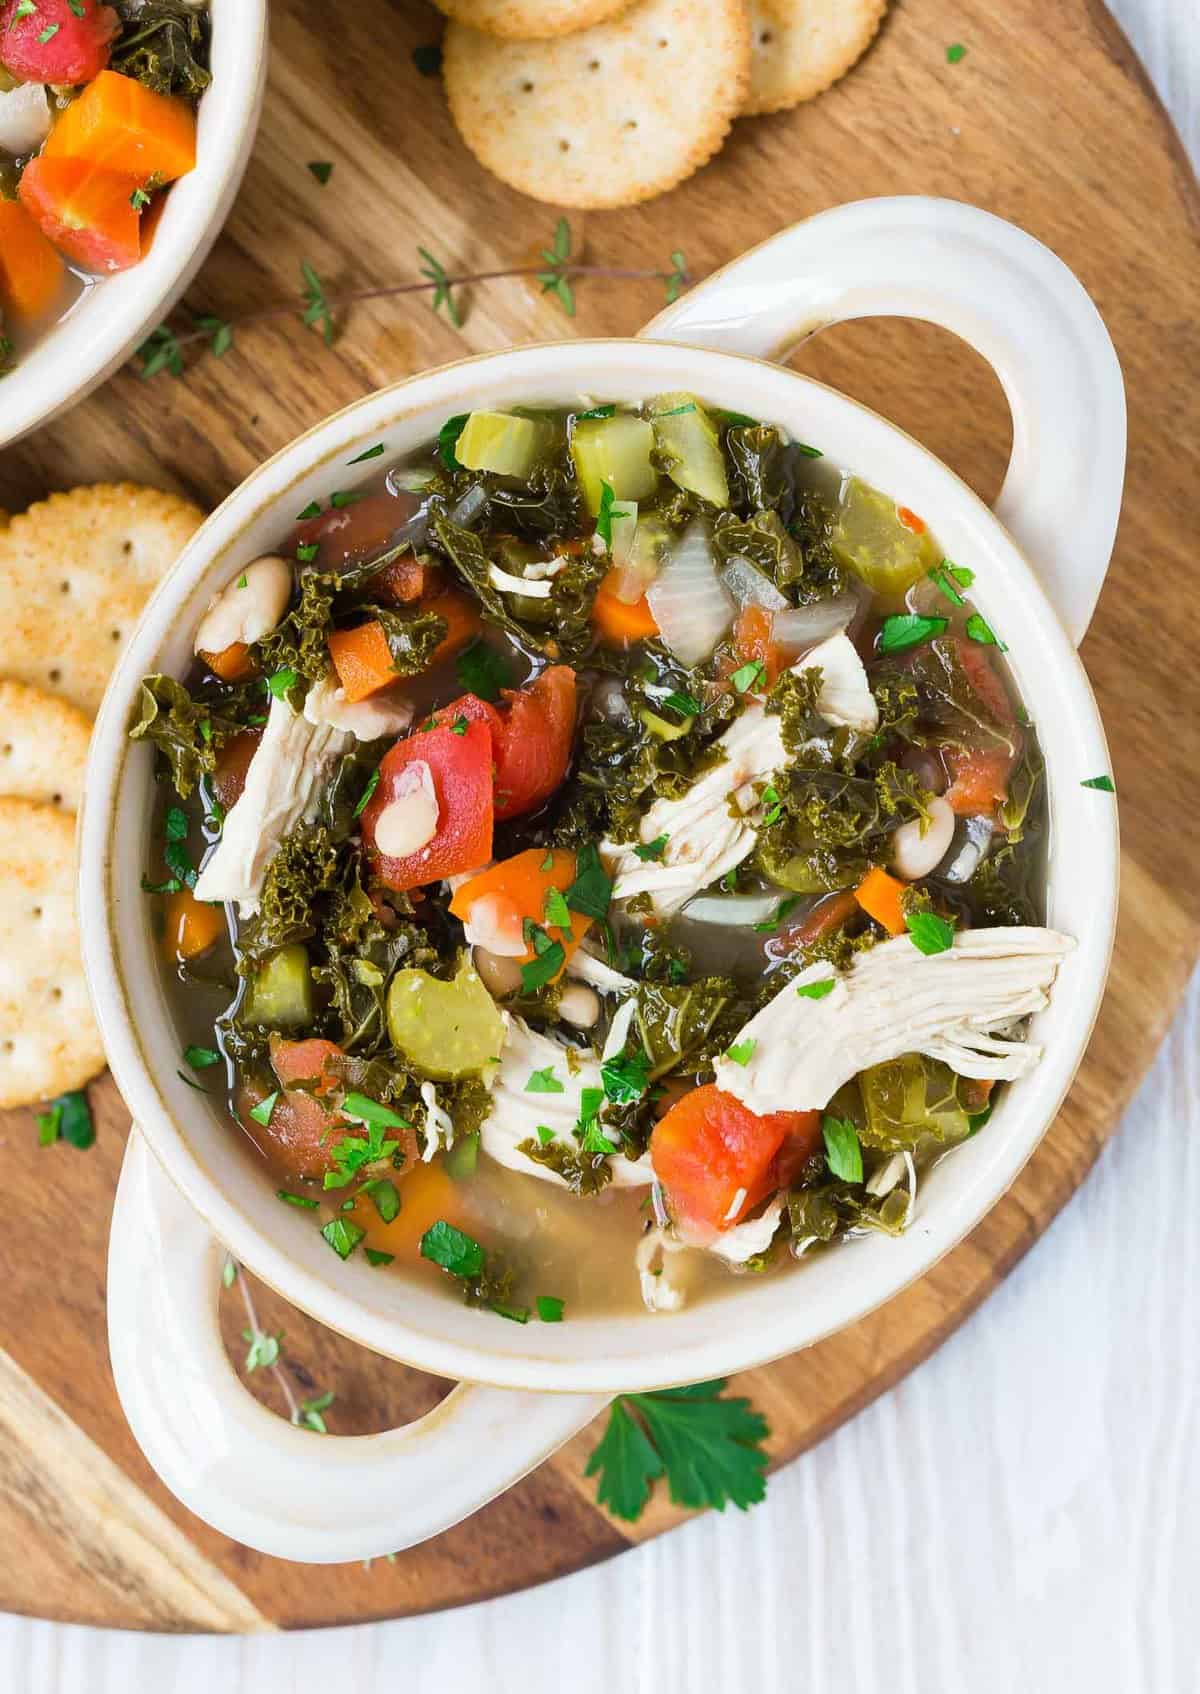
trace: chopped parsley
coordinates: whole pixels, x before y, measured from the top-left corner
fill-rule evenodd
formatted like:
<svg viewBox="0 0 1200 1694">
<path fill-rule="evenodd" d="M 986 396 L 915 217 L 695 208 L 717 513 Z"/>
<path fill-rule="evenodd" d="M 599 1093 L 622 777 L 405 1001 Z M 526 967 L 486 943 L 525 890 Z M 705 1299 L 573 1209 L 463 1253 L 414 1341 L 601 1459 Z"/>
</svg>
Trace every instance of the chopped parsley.
<svg viewBox="0 0 1200 1694">
<path fill-rule="evenodd" d="M 777 790 L 773 784 L 768 784 L 763 791 L 761 798 L 763 805 L 767 807 L 763 820 L 763 824 L 768 826 L 776 822 L 782 814 L 783 807 L 781 799 Z"/>
<path fill-rule="evenodd" d="M 819 1000 L 828 996 L 833 990 L 836 985 L 836 978 L 830 977 L 798 985 L 795 992 L 802 997 L 814 1000 Z"/>
<path fill-rule="evenodd" d="M 780 901 L 769 919 L 752 926 L 756 933 L 770 933 L 776 930 L 800 901 L 803 896 L 797 895 L 786 897 Z"/>
<path fill-rule="evenodd" d="M 136 210 L 141 210 L 150 203 L 151 197 L 141 186 L 134 188 L 129 197 L 129 203 Z"/>
<path fill-rule="evenodd" d="M 950 603 L 958 608 L 966 604 L 947 567 L 947 562 L 943 561 L 941 565 L 933 568 L 927 573 L 930 580 Z"/>
<path fill-rule="evenodd" d="M 732 1045 L 727 1049 L 725 1057 L 743 1067 L 747 1065 L 757 1046 L 756 1038 L 746 1038 Z"/>
<path fill-rule="evenodd" d="M 682 716 L 691 717 L 699 715 L 702 710 L 701 704 L 689 693 L 681 691 L 672 691 L 663 698 L 662 704 L 673 709 Z"/>
<path fill-rule="evenodd" d="M 249 1116 L 257 1122 L 265 1127 L 270 1125 L 275 1107 L 279 1098 L 280 1090 L 276 1089 L 248 1111 Z"/>
<path fill-rule="evenodd" d="M 536 1132 L 539 1143 L 543 1146 L 549 1146 L 556 1138 L 556 1134 L 554 1130 L 548 1126 L 539 1124 L 536 1128 Z"/>
<path fill-rule="evenodd" d="M 278 1199 L 296 1208 L 314 1210 L 318 1209 L 319 1203 L 315 1198 L 297 1194 L 280 1188 L 276 1193 Z"/>
<path fill-rule="evenodd" d="M 52 40 L 59 32 L 61 25 L 57 23 L 50 24 L 38 34 L 36 38 L 39 44 L 46 44 Z"/>
<path fill-rule="evenodd" d="M 221 1056 L 219 1052 L 210 1048 L 194 1045 L 189 1045 L 184 1048 L 183 1056 L 186 1063 L 196 1070 L 204 1069 L 220 1063 Z"/>
<path fill-rule="evenodd" d="M 544 912 L 546 924 L 570 932 L 571 928 L 571 913 L 563 894 L 557 887 L 553 887 L 547 892 Z"/>
<path fill-rule="evenodd" d="M 926 616 L 919 614 L 892 614 L 884 619 L 878 642 L 879 651 L 884 654 L 896 653 L 910 649 L 944 633 L 948 626 L 948 619 L 941 616 Z"/>
<path fill-rule="evenodd" d="M 319 551 L 319 543 L 314 543 L 299 544 L 296 549 L 297 560 L 304 563 L 309 563 L 315 560 Z"/>
<path fill-rule="evenodd" d="M 347 462 L 347 466 L 353 466 L 382 456 L 386 450 L 386 444 L 381 442 L 366 449 Z"/>
<path fill-rule="evenodd" d="M 58 1129 L 61 1139 L 80 1151 L 91 1147 L 95 1140 L 95 1130 L 86 1094 L 82 1091 L 72 1091 L 61 1096 L 52 1103 L 51 1113 L 58 1112 Z"/>
<path fill-rule="evenodd" d="M 555 978 L 566 963 L 566 954 L 562 943 L 553 940 L 541 926 L 527 918 L 523 925 L 525 941 L 533 948 L 535 957 L 521 966 L 522 983 L 525 992 L 530 993 L 547 984 Z"/>
<path fill-rule="evenodd" d="M 652 1064 L 649 1057 L 644 1051 L 631 1055 L 619 1054 L 603 1061 L 601 1065 L 601 1080 L 604 1094 L 612 1104 L 627 1104 L 635 1102 L 644 1095 L 649 1084 L 649 1072 Z"/>
<path fill-rule="evenodd" d="M 452 1275 L 466 1279 L 476 1278 L 482 1274 L 486 1260 L 485 1250 L 480 1243 L 443 1218 L 432 1224 L 421 1238 L 419 1248 L 421 1256 L 445 1269 Z"/>
<path fill-rule="evenodd" d="M 469 725 L 469 721 L 466 716 L 459 714 L 450 726 L 451 732 L 457 736 L 462 737 L 466 735 Z"/>
<path fill-rule="evenodd" d="M 365 1230 L 360 1226 L 340 1216 L 331 1220 L 321 1230 L 322 1237 L 344 1262 L 348 1258 L 365 1236 Z"/>
<path fill-rule="evenodd" d="M 334 167 L 333 163 L 329 161 L 309 161 L 306 167 L 321 186 L 327 185 L 332 175 Z"/>
<path fill-rule="evenodd" d="M 487 701 L 494 702 L 500 699 L 502 689 L 511 686 L 513 679 L 512 667 L 508 657 L 479 640 L 458 657 L 455 665 L 458 683 L 461 687 Z"/>
<path fill-rule="evenodd" d="M 411 1127 L 410 1121 L 389 1107 L 381 1104 L 360 1093 L 351 1092 L 345 1096 L 340 1109 L 341 1115 L 353 1121 L 361 1122 L 372 1129 L 384 1130 L 390 1128 L 407 1129 Z"/>
<path fill-rule="evenodd" d="M 557 1297 L 538 1295 L 535 1300 L 536 1309 L 539 1318 L 542 1322 L 555 1323 L 562 1321 L 564 1312 L 564 1300 Z"/>
<path fill-rule="evenodd" d="M 575 421 L 597 420 L 610 418 L 615 414 L 616 408 L 614 404 L 605 403 L 585 411 L 575 414 Z"/>
<path fill-rule="evenodd" d="M 561 1093 L 565 1091 L 563 1082 L 555 1075 L 553 1065 L 532 1071 L 525 1087 L 525 1092 L 536 1093 Z"/>
<path fill-rule="evenodd" d="M 1081 785 L 1086 788 L 1108 793 L 1115 793 L 1115 785 L 1111 777 L 1107 775 L 1101 775 L 1096 777 L 1082 780 Z"/>
<path fill-rule="evenodd" d="M 355 491 L 334 491 L 330 497 L 330 506 L 335 509 L 342 509 L 366 497 L 364 490 L 357 490 Z"/>
<path fill-rule="evenodd" d="M 945 52 L 946 61 L 951 64 L 957 64 L 965 57 L 967 50 L 965 45 L 961 43 L 954 43 L 947 46 Z"/>
<path fill-rule="evenodd" d="M 614 490 L 608 482 L 602 482 L 600 503 L 596 524 L 596 532 L 610 551 L 612 544 L 612 529 L 613 515 L 612 510 L 615 498 Z"/>
<path fill-rule="evenodd" d="M 320 516 L 322 512 L 322 508 L 319 502 L 315 500 L 309 503 L 297 516 L 296 522 L 303 522 Z"/>
<path fill-rule="evenodd" d="M 767 1454 L 762 1444 L 770 1432 L 765 1420 L 746 1399 L 725 1397 L 726 1380 L 721 1379 L 680 1388 L 619 1396 L 612 1404 L 605 1433 L 590 1457 L 585 1474 L 597 1476 L 597 1500 L 615 1516 L 633 1522 L 645 1509 L 654 1481 L 665 1477 L 672 1503 L 688 1508 L 714 1507 L 720 1511 L 730 1502 L 742 1510 L 764 1498 Z"/>
<path fill-rule="evenodd" d="M 361 796 L 351 815 L 356 819 L 362 815 L 371 799 L 379 783 L 380 777 L 380 770 L 378 765 L 371 773 Z"/>
<path fill-rule="evenodd" d="M 447 469 L 452 470 L 463 468 L 457 458 L 454 450 L 468 419 L 468 414 L 458 414 L 445 421 L 440 430 L 438 437 L 438 454 Z"/>
<path fill-rule="evenodd" d="M 387 1223 L 394 1221 L 401 1208 L 400 1194 L 395 1184 L 387 1178 L 380 1178 L 372 1181 L 365 1185 L 364 1192 L 368 1193 L 382 1222 Z"/>
<path fill-rule="evenodd" d="M 824 457 L 822 450 L 808 444 L 798 442 L 795 444 L 797 451 L 808 458 L 817 459 Z"/>
<path fill-rule="evenodd" d="M 766 673 L 763 661 L 752 660 L 746 662 L 733 672 L 730 680 L 736 692 L 742 695 L 757 686 L 764 678 Z"/>
<path fill-rule="evenodd" d="M 670 838 L 664 833 L 648 843 L 635 846 L 633 850 L 635 856 L 644 861 L 661 861 Z"/>
<path fill-rule="evenodd" d="M 286 667 L 271 675 L 267 680 L 268 689 L 273 698 L 280 699 L 285 699 L 290 691 L 298 682 L 298 674 L 294 668 Z"/>
<path fill-rule="evenodd" d="M 822 1132 L 825 1145 L 827 1161 L 831 1174 L 844 1181 L 858 1183 L 863 1182 L 863 1166 L 861 1146 L 855 1124 L 850 1120 L 827 1114 L 822 1118 Z"/>
<path fill-rule="evenodd" d="M 365 1246 L 364 1252 L 369 1264 L 377 1267 L 392 1263 L 395 1256 L 390 1253 Z"/>
<path fill-rule="evenodd" d="M 972 613 L 968 618 L 966 624 L 966 633 L 971 640 L 980 644 L 996 646 L 1002 653 L 1008 650 L 1006 644 L 1000 641 L 984 618 L 979 613 Z"/>
<path fill-rule="evenodd" d="M 954 939 L 954 924 L 932 911 L 917 910 L 905 913 L 905 923 L 914 945 L 925 955 L 934 955 L 950 950 Z"/>
</svg>

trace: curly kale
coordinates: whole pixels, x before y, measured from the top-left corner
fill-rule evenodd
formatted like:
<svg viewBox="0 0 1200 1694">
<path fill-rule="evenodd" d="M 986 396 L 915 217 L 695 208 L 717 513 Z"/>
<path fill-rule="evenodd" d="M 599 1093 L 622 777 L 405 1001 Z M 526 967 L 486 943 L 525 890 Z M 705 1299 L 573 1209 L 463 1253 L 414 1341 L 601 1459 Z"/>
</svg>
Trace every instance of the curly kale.
<svg viewBox="0 0 1200 1694">
<path fill-rule="evenodd" d="M 596 1195 L 612 1181 L 612 1168 L 607 1154 L 586 1151 L 577 1145 L 572 1145 L 557 1139 L 544 1146 L 532 1138 L 518 1144 L 518 1150 L 535 1163 L 560 1175 L 573 1193 L 583 1196 Z"/>
<path fill-rule="evenodd" d="M 782 591 L 802 581 L 805 570 L 805 562 L 799 546 L 785 528 L 776 511 L 758 511 L 744 521 L 728 513 L 722 514 L 714 525 L 713 538 L 714 548 L 722 565 L 734 558 L 745 558 Z"/>
<path fill-rule="evenodd" d="M 214 773 L 218 748 L 239 726 L 215 714 L 212 704 L 193 697 L 185 687 L 171 677 L 159 674 L 144 678 L 139 695 L 139 716 L 130 731 L 130 739 L 151 741 L 167 763 L 176 792 L 182 798 L 188 798 L 202 777 Z"/>
<path fill-rule="evenodd" d="M 521 598 L 501 591 L 491 581 L 492 552 L 484 538 L 443 516 L 434 519 L 432 530 L 436 544 L 483 607 L 486 617 L 524 643 L 555 659 L 578 660 L 595 644 L 589 618 L 599 583 L 607 569 L 607 558 L 586 551 L 571 559 L 551 580 L 550 598 L 531 599 L 527 616 L 520 613 Z M 509 564 L 518 563 L 510 549 L 507 556 Z M 500 551 L 500 542 L 493 542 L 493 551 Z"/>
<path fill-rule="evenodd" d="M 301 824 L 285 838 L 267 865 L 260 900 L 260 910 L 243 944 L 258 952 L 308 939 L 316 931 L 318 902 L 337 885 L 339 865 L 338 850 L 328 829 L 322 824 Z"/>
<path fill-rule="evenodd" d="M 319 682 L 327 675 L 331 663 L 326 642 L 333 625 L 333 604 L 338 585 L 337 576 L 309 570 L 300 576 L 300 594 L 278 625 L 256 645 L 265 670 L 269 672 L 290 669 L 310 682 Z"/>
<path fill-rule="evenodd" d="M 953 640 L 938 638 L 915 651 L 885 659 L 870 669 L 870 684 L 881 712 L 880 734 L 895 735 L 915 745 L 936 744 L 970 750 L 999 746 L 1016 753 L 1020 736 L 1011 726 L 1000 722 L 971 685 Z"/>
<path fill-rule="evenodd" d="M 366 604 L 360 608 L 367 617 L 379 623 L 383 629 L 397 678 L 419 674 L 428 668 L 438 647 L 445 638 L 448 628 L 446 620 L 436 613 L 414 609 L 402 609 Z"/>
<path fill-rule="evenodd" d="M 710 1056 L 708 1038 L 722 1013 L 736 998 L 735 984 L 728 978 L 711 976 L 683 984 L 642 982 L 637 991 L 636 1021 L 642 1048 L 650 1062 L 650 1079 L 655 1080 L 687 1060 L 699 1068 Z"/>
<path fill-rule="evenodd" d="M 135 79 L 157 94 L 180 94 L 197 99 L 210 84 L 209 57 L 210 20 L 207 7 L 198 8 L 181 0 L 114 0 L 122 27 L 110 53 L 110 69 Z"/>
</svg>

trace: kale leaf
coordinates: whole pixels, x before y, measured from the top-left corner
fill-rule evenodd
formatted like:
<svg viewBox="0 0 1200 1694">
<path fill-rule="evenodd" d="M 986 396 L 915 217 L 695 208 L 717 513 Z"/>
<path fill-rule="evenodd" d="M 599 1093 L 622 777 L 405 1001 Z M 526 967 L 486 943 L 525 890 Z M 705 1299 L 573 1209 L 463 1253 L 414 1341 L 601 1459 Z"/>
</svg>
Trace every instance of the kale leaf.
<svg viewBox="0 0 1200 1694">
<path fill-rule="evenodd" d="M 188 797 L 204 775 L 211 774 L 215 768 L 218 741 L 210 706 L 193 699 L 186 687 L 170 677 L 158 673 L 143 679 L 139 695 L 139 716 L 130 731 L 131 740 L 150 740 L 167 761 L 175 790 L 182 799 Z"/>
<path fill-rule="evenodd" d="M 183 94 L 197 99 L 210 84 L 208 7 L 197 8 L 182 0 L 115 0 L 122 28 L 109 57 L 111 69 L 141 82 L 158 94 Z"/>
</svg>

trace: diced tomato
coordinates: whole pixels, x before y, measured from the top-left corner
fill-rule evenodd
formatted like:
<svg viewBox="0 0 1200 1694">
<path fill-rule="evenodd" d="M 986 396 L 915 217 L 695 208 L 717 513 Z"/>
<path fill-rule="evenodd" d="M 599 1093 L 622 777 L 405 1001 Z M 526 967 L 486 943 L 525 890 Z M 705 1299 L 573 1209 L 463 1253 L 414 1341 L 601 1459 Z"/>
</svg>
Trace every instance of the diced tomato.
<svg viewBox="0 0 1200 1694">
<path fill-rule="evenodd" d="M 37 0 L 37 6 L 22 10 L 21 0 L 9 0 L 0 6 L 0 63 L 16 80 L 68 86 L 91 82 L 108 64 L 111 43 L 121 27 L 115 10 L 97 0 Z"/>
<path fill-rule="evenodd" d="M 423 721 L 421 727 L 426 728 L 430 723 L 450 728 L 464 718 L 469 722 L 485 724 L 493 739 L 493 748 L 503 729 L 503 720 L 497 708 L 474 694 L 465 694 L 434 712 L 430 718 Z"/>
<path fill-rule="evenodd" d="M 298 545 L 319 545 L 315 564 L 322 569 L 337 569 L 386 550 L 401 526 L 415 514 L 420 506 L 419 496 L 402 492 L 397 494 L 382 491 L 366 495 L 343 506 L 331 506 L 315 517 L 299 521 L 292 537 L 290 552 Z"/>
<path fill-rule="evenodd" d="M 565 949 L 561 970 L 589 929 L 592 920 L 584 914 L 570 912 L 570 929 L 550 924 L 546 906 L 552 889 L 564 895 L 576 877 L 576 854 L 568 849 L 527 849 L 491 867 L 457 888 L 449 906 L 452 914 L 476 928 L 496 932 L 508 946 L 522 944 L 526 919 L 536 924 Z M 525 944 L 523 952 L 509 955 L 521 963 L 532 962 L 537 953 L 532 944 Z"/>
<path fill-rule="evenodd" d="M 1003 726 L 1010 745 L 991 742 L 976 748 L 948 748 L 942 753 L 950 781 L 944 798 L 957 815 L 991 814 L 1007 798 L 1007 784 L 1021 751 L 1023 738 L 1015 722 L 1015 713 L 1004 684 L 982 644 L 956 638 L 954 649 L 970 686 L 992 719 Z"/>
<path fill-rule="evenodd" d="M 901 524 L 915 534 L 920 535 L 925 533 L 928 527 L 924 520 L 907 507 L 903 506 L 897 506 L 897 516 Z"/>
<path fill-rule="evenodd" d="M 803 946 L 832 934 L 846 925 L 860 910 L 855 893 L 849 889 L 819 898 L 802 920 L 782 931 L 767 942 L 765 951 L 771 959 L 787 958 Z"/>
<path fill-rule="evenodd" d="M 782 652 L 772 641 L 773 614 L 762 606 L 748 605 L 739 613 L 734 632 L 734 648 L 738 664 L 757 662 L 764 666 L 764 674 L 756 689 L 767 689 L 773 684 L 784 667 Z"/>
<path fill-rule="evenodd" d="M 242 794 L 250 764 L 262 738 L 262 729 L 248 729 L 239 732 L 222 745 L 217 755 L 216 766 L 211 783 L 215 799 L 226 812 L 235 804 Z"/>
<path fill-rule="evenodd" d="M 692 1090 L 672 1107 L 654 1128 L 650 1143 L 651 1161 L 674 1215 L 681 1223 L 705 1230 L 722 1231 L 732 1227 L 793 1176 L 801 1163 L 821 1142 L 819 1111 L 780 1112 L 762 1116 L 752 1112 L 733 1096 L 710 1084 Z"/>
<path fill-rule="evenodd" d="M 519 691 L 504 691 L 508 705 L 495 748 L 496 778 L 496 817 L 502 820 L 529 813 L 545 802 L 563 782 L 570 759 L 576 720 L 576 677 L 570 666 L 553 666 L 544 671 L 531 686 Z"/>
<path fill-rule="evenodd" d="M 362 817 L 363 836 L 380 879 L 393 890 L 404 891 L 478 868 L 491 858 L 494 819 L 491 730 L 483 721 L 473 721 L 461 735 L 447 726 L 421 731 L 396 743 L 382 760 L 378 785 Z M 438 804 L 438 820 L 435 834 L 424 846 L 403 857 L 390 857 L 376 849 L 376 829 L 382 813 L 396 795 L 400 773 L 415 760 L 427 762 Z"/>
<path fill-rule="evenodd" d="M 133 267 L 141 256 L 140 215 L 131 198 L 139 185 L 136 179 L 100 169 L 83 159 L 38 157 L 27 165 L 19 181 L 18 196 L 50 241 L 81 269 L 97 274 L 107 274 Z"/>
<path fill-rule="evenodd" d="M 316 1038 L 294 1041 L 276 1035 L 271 1037 L 269 1043 L 272 1067 L 281 1085 L 286 1088 L 297 1082 L 312 1083 L 317 1094 L 328 1095 L 336 1092 L 338 1085 L 335 1077 L 326 1073 L 326 1066 L 330 1060 L 342 1056 L 342 1049 L 336 1044 L 327 1040 Z"/>
</svg>

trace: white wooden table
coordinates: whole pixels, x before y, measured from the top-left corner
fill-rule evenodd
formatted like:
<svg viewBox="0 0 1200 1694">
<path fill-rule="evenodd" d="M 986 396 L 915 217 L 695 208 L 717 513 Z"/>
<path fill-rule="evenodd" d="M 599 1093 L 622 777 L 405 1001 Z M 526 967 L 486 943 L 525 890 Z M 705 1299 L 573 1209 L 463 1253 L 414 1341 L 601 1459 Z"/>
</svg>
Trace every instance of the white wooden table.
<svg viewBox="0 0 1200 1694">
<path fill-rule="evenodd" d="M 0 1618 L 0 1694 L 283 1694 L 324 1688 L 375 1694 L 485 1688 L 492 1694 L 624 1693 L 759 1694 L 794 1688 L 829 1694 L 1066 1694 L 1193 1694 L 1200 1689 L 1200 1317 L 1200 975 L 1153 1072 L 1091 1177 L 1046 1236 L 978 1315 L 917 1373 L 824 1444 L 773 1478 L 767 1502 L 747 1515 L 710 1516 L 612 1562 L 537 1591 L 433 1618 L 298 1636 L 229 1640 L 151 1638 Z M 1200 0 L 1112 0 L 1199 165 L 1200 159 Z"/>
</svg>

